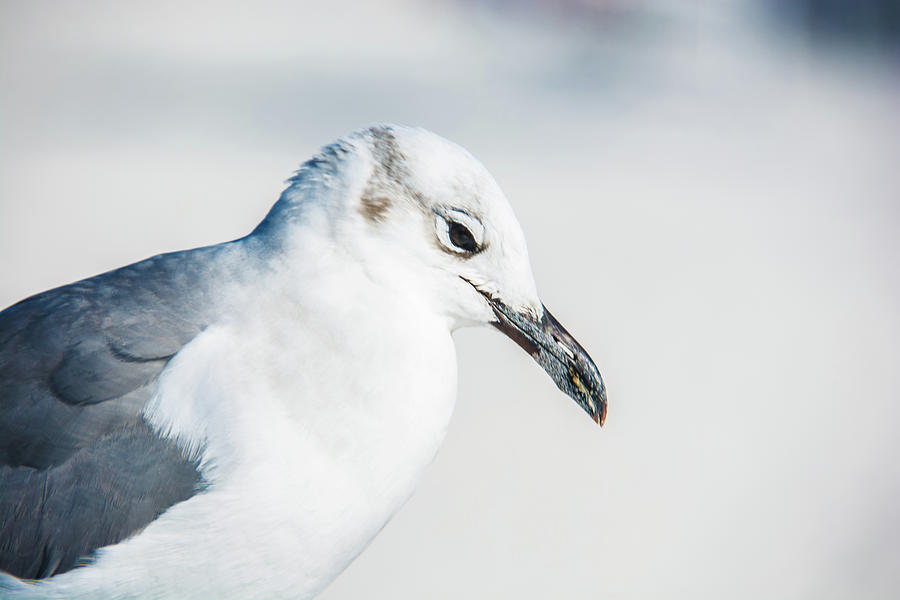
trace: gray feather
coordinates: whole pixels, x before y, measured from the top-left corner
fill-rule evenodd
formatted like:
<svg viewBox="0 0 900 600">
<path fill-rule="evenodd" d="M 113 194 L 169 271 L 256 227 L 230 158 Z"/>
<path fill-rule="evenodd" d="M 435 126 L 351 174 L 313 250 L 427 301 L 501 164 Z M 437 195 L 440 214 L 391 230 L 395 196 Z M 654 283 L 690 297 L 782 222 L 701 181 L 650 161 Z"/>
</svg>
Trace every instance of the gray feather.
<svg viewBox="0 0 900 600">
<path fill-rule="evenodd" d="M 184 457 L 177 446 L 161 438 L 144 423 L 120 430 L 77 452 L 62 465 L 43 470 L 20 467 L 0 467 L 0 569 L 21 578 L 38 579 L 65 572 L 82 563 L 98 548 L 121 541 L 143 528 L 169 507 L 189 498 L 202 489 L 203 484 L 197 468 L 197 457 Z"/>
<path fill-rule="evenodd" d="M 171 506 L 192 496 L 202 487 L 197 456 L 187 456 L 172 442 L 162 438 L 142 421 L 142 409 L 155 391 L 158 377 L 172 356 L 206 327 L 213 318 L 217 289 L 236 274 L 233 244 L 157 256 L 123 268 L 30 297 L 0 312 L 0 570 L 20 577 L 43 578 L 71 569 L 96 549 L 117 542 L 134 534 Z"/>
</svg>

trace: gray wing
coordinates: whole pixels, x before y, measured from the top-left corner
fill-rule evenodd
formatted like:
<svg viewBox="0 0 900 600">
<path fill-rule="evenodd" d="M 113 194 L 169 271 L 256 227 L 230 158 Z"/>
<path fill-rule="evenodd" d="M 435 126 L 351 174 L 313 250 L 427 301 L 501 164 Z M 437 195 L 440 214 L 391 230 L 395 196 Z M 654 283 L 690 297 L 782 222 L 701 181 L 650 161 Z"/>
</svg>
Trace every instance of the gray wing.
<svg viewBox="0 0 900 600">
<path fill-rule="evenodd" d="M 210 259 L 216 247 L 164 255 L 25 299 L 0 313 L 0 570 L 25 578 L 42 578 L 70 570 L 97 548 L 120 541 L 145 526 L 172 505 L 193 496 L 202 487 L 196 457 L 186 456 L 171 442 L 159 437 L 141 418 L 142 408 L 153 394 L 158 377 L 171 357 L 204 328 L 208 321 Z"/>
</svg>

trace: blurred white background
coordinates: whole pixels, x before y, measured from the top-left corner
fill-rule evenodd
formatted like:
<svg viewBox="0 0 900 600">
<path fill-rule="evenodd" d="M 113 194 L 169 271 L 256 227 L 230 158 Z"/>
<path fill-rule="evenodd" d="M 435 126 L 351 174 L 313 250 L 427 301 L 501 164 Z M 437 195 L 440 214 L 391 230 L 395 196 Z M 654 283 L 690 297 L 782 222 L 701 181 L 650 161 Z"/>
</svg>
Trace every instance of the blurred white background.
<svg viewBox="0 0 900 600">
<path fill-rule="evenodd" d="M 516 346 L 491 330 L 459 332 L 460 398 L 446 445 L 415 496 L 353 565 L 321 596 L 327 600 L 358 598 L 896 598 L 900 596 L 900 116 L 900 11 L 893 2 L 779 2 L 530 1 L 257 2 L 0 0 L 0 305 L 158 253 L 224 241 L 247 233 L 277 198 L 285 178 L 318 147 L 351 130 L 382 120 L 424 126 L 465 146 L 484 162 L 507 193 L 524 227 L 543 300 L 592 354 L 608 382 L 611 410 L 601 431 Z"/>
</svg>

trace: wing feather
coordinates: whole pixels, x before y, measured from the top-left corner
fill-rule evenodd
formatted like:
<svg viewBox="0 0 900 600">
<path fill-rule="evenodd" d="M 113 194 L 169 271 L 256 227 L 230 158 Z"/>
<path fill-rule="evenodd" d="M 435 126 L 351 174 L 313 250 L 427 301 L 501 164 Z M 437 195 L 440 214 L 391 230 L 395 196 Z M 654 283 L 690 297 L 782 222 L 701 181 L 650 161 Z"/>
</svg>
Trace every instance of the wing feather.
<svg viewBox="0 0 900 600">
<path fill-rule="evenodd" d="M 197 456 L 185 456 L 183 450 L 151 429 L 142 419 L 142 408 L 155 392 L 157 380 L 170 358 L 204 329 L 209 319 L 211 269 L 218 247 L 163 255 L 30 297 L 0 312 L 0 570 L 22 578 L 42 578 L 70 570 L 99 547 L 116 543 L 140 530 L 173 504 L 186 500 L 203 488 Z"/>
</svg>

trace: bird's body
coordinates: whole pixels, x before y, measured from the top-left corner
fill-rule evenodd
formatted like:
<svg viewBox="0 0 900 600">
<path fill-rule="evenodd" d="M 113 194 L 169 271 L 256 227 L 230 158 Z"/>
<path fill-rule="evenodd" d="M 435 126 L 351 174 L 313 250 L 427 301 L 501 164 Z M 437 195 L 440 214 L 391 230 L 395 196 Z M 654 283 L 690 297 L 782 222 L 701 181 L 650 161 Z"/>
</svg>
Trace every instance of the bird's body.
<svg viewBox="0 0 900 600">
<path fill-rule="evenodd" d="M 429 247 L 437 258 L 420 261 L 414 250 L 428 239 L 420 230 L 460 203 L 459 197 L 498 195 L 494 182 L 469 164 L 470 155 L 425 131 L 375 127 L 336 143 L 303 167 L 264 222 L 248 237 L 217 246 L 161 256 L 27 299 L 0 314 L 0 515 L 0 598 L 310 598 L 320 591 L 356 557 L 407 499 L 442 442 L 456 398 L 456 365 L 451 333 L 457 327 L 493 317 L 487 296 L 502 293 L 502 282 L 464 271 L 440 251 L 444 229 Z M 540 311 L 521 239 L 513 237 L 493 241 L 520 281 L 504 288 L 521 315 Z M 448 195 L 423 210 L 399 198 L 423 193 Z M 464 163 L 441 191 L 447 164 Z M 492 207 L 497 222 L 512 217 L 507 206 Z M 422 146 L 429 151 L 423 159 L 409 158 Z M 454 247 L 461 233 L 446 225 Z M 446 285 L 463 299 L 447 299 Z"/>
<path fill-rule="evenodd" d="M 146 421 L 179 445 L 203 444 L 200 471 L 207 490 L 173 506 L 134 537 L 100 551 L 91 568 L 75 569 L 47 580 L 39 594 L 51 592 L 65 598 L 147 597 L 146 588 L 160 597 L 302 598 L 311 596 L 337 575 L 364 547 L 412 492 L 421 471 L 430 463 L 445 433 L 455 398 L 455 354 L 447 326 L 393 294 L 387 294 L 364 275 L 327 269 L 317 275 L 314 296 L 297 297 L 290 288 L 275 292 L 277 276 L 259 286 L 232 281 L 220 293 L 236 302 L 185 345 L 160 374 L 155 395 L 142 411 Z M 366 301 L 335 307 L 342 297 Z M 257 573 L 278 572 L 278 578 L 260 578 Z M 173 553 L 173 536 L 181 540 Z"/>
</svg>

